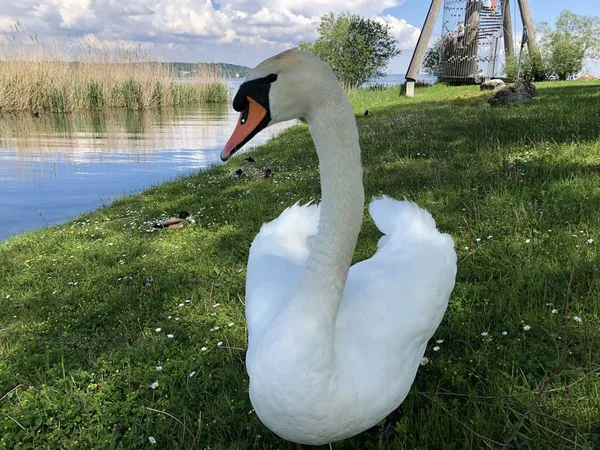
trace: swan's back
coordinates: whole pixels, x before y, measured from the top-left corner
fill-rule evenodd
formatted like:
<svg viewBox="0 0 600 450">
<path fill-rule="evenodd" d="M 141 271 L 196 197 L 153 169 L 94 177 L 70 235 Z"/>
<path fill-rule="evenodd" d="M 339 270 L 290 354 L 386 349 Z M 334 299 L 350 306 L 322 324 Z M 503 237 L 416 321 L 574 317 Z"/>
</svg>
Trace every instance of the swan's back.
<svg viewBox="0 0 600 450">
<path fill-rule="evenodd" d="M 378 249 L 374 257 L 351 266 L 336 325 L 336 350 L 342 373 L 352 373 L 350 382 L 359 385 L 365 396 L 377 399 L 372 406 L 384 417 L 401 403 L 411 386 L 424 353 L 426 345 L 439 325 L 446 310 L 450 294 L 454 286 L 456 273 L 456 255 L 452 238 L 438 231 L 431 214 L 410 201 L 398 201 L 385 197 L 373 201 L 370 206 L 370 213 L 378 228 L 386 234 L 379 240 Z"/>
</svg>

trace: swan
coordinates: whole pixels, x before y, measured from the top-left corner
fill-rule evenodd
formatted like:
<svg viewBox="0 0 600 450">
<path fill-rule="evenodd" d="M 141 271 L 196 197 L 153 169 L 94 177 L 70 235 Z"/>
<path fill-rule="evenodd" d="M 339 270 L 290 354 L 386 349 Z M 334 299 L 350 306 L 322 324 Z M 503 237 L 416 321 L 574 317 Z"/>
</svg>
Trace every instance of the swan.
<svg viewBox="0 0 600 450">
<path fill-rule="evenodd" d="M 246 291 L 246 318 L 248 330 L 247 366 L 250 400 L 259 419 L 278 436 L 301 445 L 321 445 L 353 436 L 375 425 L 400 405 L 409 392 L 429 340 L 442 320 L 455 282 L 456 255 L 452 238 L 439 232 L 431 215 L 413 203 L 385 197 L 373 200 L 369 207 L 370 214 L 383 235 L 374 256 L 350 267 L 363 218 L 364 198 L 359 140 L 354 114 L 349 100 L 329 66 L 309 53 L 292 48 L 259 64 L 240 87 L 233 100 L 233 108 L 241 113 L 235 129 L 221 152 L 221 160 L 226 161 L 263 128 L 278 122 L 299 118 L 306 120 L 318 154 L 322 196 L 321 204 L 293 205 L 282 212 L 279 217 L 263 226 L 251 245 L 247 268 Z"/>
</svg>

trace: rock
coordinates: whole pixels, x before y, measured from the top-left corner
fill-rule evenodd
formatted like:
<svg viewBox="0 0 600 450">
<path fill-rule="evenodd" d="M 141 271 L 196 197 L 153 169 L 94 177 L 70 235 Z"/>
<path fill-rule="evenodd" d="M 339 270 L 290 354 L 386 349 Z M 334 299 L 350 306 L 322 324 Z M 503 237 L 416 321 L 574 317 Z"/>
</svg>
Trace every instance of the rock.
<svg viewBox="0 0 600 450">
<path fill-rule="evenodd" d="M 586 81 L 591 81 L 598 80 L 599 78 L 593 74 L 588 72 L 583 74 L 577 79 L 581 80 Z"/>
<path fill-rule="evenodd" d="M 532 99 L 537 93 L 535 86 L 528 81 L 519 82 L 506 85 L 495 92 L 488 102 L 493 107 L 519 104 L 531 101 Z"/>
<path fill-rule="evenodd" d="M 505 84 L 503 80 L 499 79 L 491 79 L 487 81 L 482 82 L 480 86 L 480 90 L 492 90 L 505 86 Z"/>
</svg>

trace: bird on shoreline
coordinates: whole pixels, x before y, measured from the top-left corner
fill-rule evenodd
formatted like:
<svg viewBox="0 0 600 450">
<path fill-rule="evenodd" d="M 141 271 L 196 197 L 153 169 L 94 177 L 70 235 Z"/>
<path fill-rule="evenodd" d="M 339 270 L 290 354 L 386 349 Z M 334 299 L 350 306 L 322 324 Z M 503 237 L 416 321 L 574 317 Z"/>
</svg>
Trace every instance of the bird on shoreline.
<svg viewBox="0 0 600 450">
<path fill-rule="evenodd" d="M 155 222 L 152 226 L 159 229 L 170 228 L 179 228 L 183 227 L 188 220 L 190 216 L 191 216 L 189 212 L 185 211 L 181 211 L 178 216 L 179 217 L 167 219 L 159 222 Z"/>
</svg>

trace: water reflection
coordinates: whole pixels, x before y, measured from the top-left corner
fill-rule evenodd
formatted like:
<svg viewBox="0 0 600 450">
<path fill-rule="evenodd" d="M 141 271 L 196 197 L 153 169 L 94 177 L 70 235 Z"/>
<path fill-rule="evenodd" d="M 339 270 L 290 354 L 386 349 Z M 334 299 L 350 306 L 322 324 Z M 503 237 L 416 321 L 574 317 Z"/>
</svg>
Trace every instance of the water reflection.
<svg viewBox="0 0 600 450">
<path fill-rule="evenodd" d="M 234 127 L 238 114 L 225 104 L 188 109 L 164 109 L 160 111 L 133 112 L 119 111 L 64 115 L 14 115 L 0 118 L 0 216 L 12 218 L 7 226 L 0 228 L 0 240 L 24 230 L 43 227 L 46 219 L 52 225 L 96 208 L 120 195 L 140 190 L 190 171 L 197 170 L 219 162 L 219 153 Z M 253 141 L 254 145 L 261 144 L 290 124 L 279 124 L 261 132 Z"/>
</svg>

